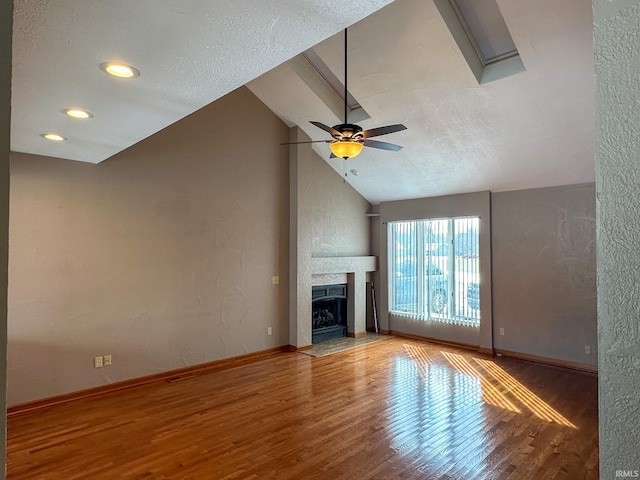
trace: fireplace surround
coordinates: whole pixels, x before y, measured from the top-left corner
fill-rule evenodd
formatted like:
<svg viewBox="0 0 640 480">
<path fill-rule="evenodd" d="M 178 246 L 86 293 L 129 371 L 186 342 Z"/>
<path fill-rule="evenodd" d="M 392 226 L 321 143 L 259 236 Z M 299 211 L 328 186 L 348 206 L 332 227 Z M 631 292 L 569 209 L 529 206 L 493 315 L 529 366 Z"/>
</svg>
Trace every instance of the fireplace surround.
<svg viewBox="0 0 640 480">
<path fill-rule="evenodd" d="M 311 348 L 312 342 L 312 324 L 310 320 L 312 307 L 312 286 L 317 285 L 324 285 L 347 284 L 349 297 L 347 308 L 347 336 L 357 338 L 366 335 L 366 283 L 369 272 L 376 272 L 377 257 L 373 256 L 351 257 L 302 257 L 296 256 L 292 261 L 290 276 L 290 305 L 289 309 L 290 321 L 290 344 L 292 348 L 299 349 Z"/>
</svg>

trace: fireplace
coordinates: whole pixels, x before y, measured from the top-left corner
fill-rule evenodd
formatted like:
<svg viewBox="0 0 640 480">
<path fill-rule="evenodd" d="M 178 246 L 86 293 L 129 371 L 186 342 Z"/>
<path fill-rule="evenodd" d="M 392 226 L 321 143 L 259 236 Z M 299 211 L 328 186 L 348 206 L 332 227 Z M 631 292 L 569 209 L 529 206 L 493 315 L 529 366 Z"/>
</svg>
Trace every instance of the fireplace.
<svg viewBox="0 0 640 480">
<path fill-rule="evenodd" d="M 331 339 L 343 337 L 347 336 L 347 285 L 334 285 L 312 286 L 312 343 L 317 344 Z"/>
</svg>

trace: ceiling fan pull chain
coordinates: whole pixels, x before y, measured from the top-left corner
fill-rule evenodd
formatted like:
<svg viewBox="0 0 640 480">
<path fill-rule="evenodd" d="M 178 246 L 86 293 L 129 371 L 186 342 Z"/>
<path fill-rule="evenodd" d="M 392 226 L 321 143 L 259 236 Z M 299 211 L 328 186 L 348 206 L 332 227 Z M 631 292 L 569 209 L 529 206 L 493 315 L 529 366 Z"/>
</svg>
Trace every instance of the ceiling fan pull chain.
<svg viewBox="0 0 640 480">
<path fill-rule="evenodd" d="M 347 172 L 346 167 L 346 158 L 343 158 L 343 184 L 346 183 Z"/>
</svg>

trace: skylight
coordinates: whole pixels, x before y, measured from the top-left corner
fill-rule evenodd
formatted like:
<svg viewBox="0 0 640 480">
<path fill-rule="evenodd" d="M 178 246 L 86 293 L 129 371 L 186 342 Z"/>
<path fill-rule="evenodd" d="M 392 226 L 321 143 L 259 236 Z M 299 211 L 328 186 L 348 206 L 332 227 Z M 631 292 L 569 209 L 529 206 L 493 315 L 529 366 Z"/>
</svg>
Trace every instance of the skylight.
<svg viewBox="0 0 640 480">
<path fill-rule="evenodd" d="M 435 0 L 435 3 L 444 19 L 461 51 L 479 83 L 484 83 L 523 71 L 524 67 L 511 34 L 495 0 Z"/>
</svg>

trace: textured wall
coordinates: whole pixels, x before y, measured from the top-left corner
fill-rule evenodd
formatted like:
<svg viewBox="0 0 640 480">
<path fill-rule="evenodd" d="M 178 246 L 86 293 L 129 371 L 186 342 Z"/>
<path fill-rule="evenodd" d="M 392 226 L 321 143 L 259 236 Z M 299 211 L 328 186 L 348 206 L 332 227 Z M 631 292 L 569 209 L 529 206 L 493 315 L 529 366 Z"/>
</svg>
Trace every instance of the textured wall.
<svg viewBox="0 0 640 480">
<path fill-rule="evenodd" d="M 6 294 L 7 284 L 8 229 L 9 225 L 8 211 L 9 207 L 9 169 L 11 90 L 11 56 L 12 50 L 11 41 L 13 2 L 7 1 L 0 4 L 0 410 L 4 412 L 6 404 L 6 375 L 7 367 L 6 363 L 7 311 L 7 299 Z M 6 431 L 6 415 L 0 415 L 0 458 L 5 459 Z M 5 479 L 5 468 L 0 468 L 0 479 Z"/>
<path fill-rule="evenodd" d="M 492 194 L 492 255 L 494 348 L 591 365 L 597 365 L 595 224 L 595 188 L 593 184 L 536 189 Z M 585 354 L 585 345 L 591 346 L 591 355 Z M 505 336 L 499 336 L 499 328 L 505 328 Z"/>
<path fill-rule="evenodd" d="M 597 214 L 599 381 L 600 449 L 600 470 L 602 479 L 615 478 L 615 470 L 640 470 L 640 430 L 638 422 L 640 415 L 640 315 L 638 306 L 640 295 L 640 163 L 640 117 L 638 113 L 638 100 L 640 93 L 640 7 L 635 0 L 593 0 L 595 63 L 596 68 L 597 150 L 596 170 Z"/>
<path fill-rule="evenodd" d="M 9 292 L 9 405 L 288 344 L 288 153 L 277 144 L 287 140 L 288 128 L 247 90 L 242 88 L 99 165 L 18 154 L 12 156 Z M 113 354 L 113 366 L 94 370 L 94 355 Z M 281 275 L 281 285 L 272 285 L 271 275 Z M 244 128 L 239 129 L 234 119 L 242 119 Z M 267 336 L 267 326 L 273 327 L 273 336 Z"/>
<path fill-rule="evenodd" d="M 370 254 L 371 231 L 371 221 L 364 215 L 370 210 L 370 204 L 347 183 L 324 161 L 314 152 L 314 159 L 311 163 L 311 171 L 312 179 L 310 191 L 305 200 L 308 204 L 308 212 L 313 218 L 311 234 L 311 251 L 313 257 L 326 256 L 364 256 Z"/>
<path fill-rule="evenodd" d="M 313 190 L 312 163 L 319 160 L 312 150 L 309 143 L 292 145 L 290 148 L 290 249 L 289 272 L 290 276 L 289 293 L 289 344 L 298 347 L 311 345 L 312 333 L 312 326 L 310 321 L 312 305 L 311 297 L 312 281 L 311 258 L 311 242 L 313 218 L 310 213 L 310 204 L 306 199 L 312 195 Z M 309 137 L 298 127 L 291 127 L 290 132 L 290 142 L 309 141 Z"/>
</svg>

